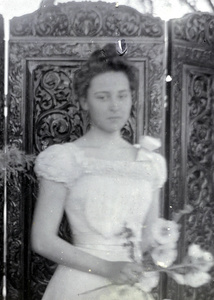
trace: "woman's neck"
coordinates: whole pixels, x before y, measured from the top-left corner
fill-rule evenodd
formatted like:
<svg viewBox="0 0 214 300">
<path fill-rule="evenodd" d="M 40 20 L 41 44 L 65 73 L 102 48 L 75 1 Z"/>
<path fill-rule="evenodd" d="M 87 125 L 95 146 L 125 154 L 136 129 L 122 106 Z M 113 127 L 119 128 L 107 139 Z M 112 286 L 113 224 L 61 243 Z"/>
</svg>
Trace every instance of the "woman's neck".
<svg viewBox="0 0 214 300">
<path fill-rule="evenodd" d="M 105 148 L 109 146 L 110 147 L 119 147 L 123 145 L 126 143 L 121 136 L 120 132 L 119 131 L 111 132 L 107 132 L 103 131 L 96 127 L 92 126 L 90 130 L 84 137 L 84 138 L 87 143 L 89 147 L 105 147 Z"/>
</svg>

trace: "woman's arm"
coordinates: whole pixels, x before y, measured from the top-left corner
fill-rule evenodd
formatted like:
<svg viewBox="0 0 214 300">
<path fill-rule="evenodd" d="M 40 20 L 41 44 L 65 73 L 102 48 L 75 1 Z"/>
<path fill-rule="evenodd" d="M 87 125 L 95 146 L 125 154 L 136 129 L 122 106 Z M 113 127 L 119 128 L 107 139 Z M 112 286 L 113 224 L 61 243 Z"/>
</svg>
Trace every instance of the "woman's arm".
<svg viewBox="0 0 214 300">
<path fill-rule="evenodd" d="M 32 227 L 32 246 L 34 251 L 51 260 L 57 263 L 86 272 L 95 269 L 94 272 L 102 275 L 103 270 L 106 269 L 105 261 L 86 253 L 82 251 L 60 238 L 58 235 L 59 226 L 63 216 L 67 190 L 62 183 L 42 179 L 40 186 L 40 191 L 34 215 Z"/>
<path fill-rule="evenodd" d="M 140 274 L 142 272 L 142 268 L 133 263 L 125 262 L 112 262 L 104 260 L 80 250 L 74 246 L 60 238 L 58 235 L 58 230 L 64 211 L 65 203 L 67 194 L 67 190 L 62 183 L 59 183 L 43 179 L 40 184 L 40 191 L 34 215 L 32 227 L 32 247 L 34 251 L 47 258 L 59 264 L 85 272 L 105 277 L 117 284 L 129 283 L 133 283 L 137 281 L 136 274 Z"/>
</svg>

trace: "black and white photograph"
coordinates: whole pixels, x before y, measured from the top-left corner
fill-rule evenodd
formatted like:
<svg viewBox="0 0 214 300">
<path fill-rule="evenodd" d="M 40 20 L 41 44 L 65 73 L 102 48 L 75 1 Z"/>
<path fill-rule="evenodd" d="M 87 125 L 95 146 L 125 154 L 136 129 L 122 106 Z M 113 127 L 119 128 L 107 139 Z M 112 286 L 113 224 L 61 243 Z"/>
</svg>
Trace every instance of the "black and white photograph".
<svg viewBox="0 0 214 300">
<path fill-rule="evenodd" d="M 214 292 L 214 98 L 214 0 L 122 0 L 118 1 L 14 0 L 0 0 L 0 240 L 0 299 L 5 300 L 214 300 Z"/>
</svg>

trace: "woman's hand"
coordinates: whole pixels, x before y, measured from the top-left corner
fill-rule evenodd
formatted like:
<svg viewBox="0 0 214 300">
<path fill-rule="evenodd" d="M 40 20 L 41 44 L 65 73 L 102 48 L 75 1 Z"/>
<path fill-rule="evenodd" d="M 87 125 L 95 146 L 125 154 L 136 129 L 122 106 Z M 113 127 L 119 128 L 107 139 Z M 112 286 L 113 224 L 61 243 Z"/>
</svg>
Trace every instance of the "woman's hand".
<svg viewBox="0 0 214 300">
<path fill-rule="evenodd" d="M 116 262 L 109 262 L 107 278 L 115 284 L 122 285 L 122 284 L 126 284 L 133 285 L 138 282 L 143 272 L 143 267 L 135 263 L 129 262 L 118 261 Z"/>
</svg>

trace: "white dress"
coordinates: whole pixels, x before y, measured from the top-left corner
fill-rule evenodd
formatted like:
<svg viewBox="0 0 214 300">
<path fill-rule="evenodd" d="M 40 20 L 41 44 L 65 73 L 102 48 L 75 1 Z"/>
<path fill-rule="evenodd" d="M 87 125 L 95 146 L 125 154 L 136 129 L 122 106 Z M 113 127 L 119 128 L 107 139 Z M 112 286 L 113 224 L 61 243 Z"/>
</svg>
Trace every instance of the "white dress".
<svg viewBox="0 0 214 300">
<path fill-rule="evenodd" d="M 140 147 L 135 162 L 115 161 L 109 161 L 93 158 L 88 158 L 84 155 L 84 151 L 73 143 L 67 143 L 60 145 L 54 145 L 39 154 L 36 161 L 35 170 L 38 176 L 58 182 L 62 182 L 68 189 L 65 210 L 73 235 L 73 244 L 80 249 L 91 254 L 109 261 L 133 261 L 133 250 L 136 255 L 141 255 L 137 249 L 141 242 L 143 223 L 149 211 L 153 199 L 152 195 L 155 190 L 162 187 L 166 178 L 165 160 L 162 156 L 147 149 Z M 56 269 L 43 297 L 43 300 L 110 300 L 126 299 L 139 300 L 154 299 L 149 294 L 135 287 L 112 285 L 107 279 L 90 273 L 86 273 L 60 265 Z M 136 249 L 132 247 L 129 239 L 133 239 Z M 97 289 L 108 284 L 108 288 Z M 98 289 L 93 292 L 87 293 L 87 291 Z"/>
</svg>

